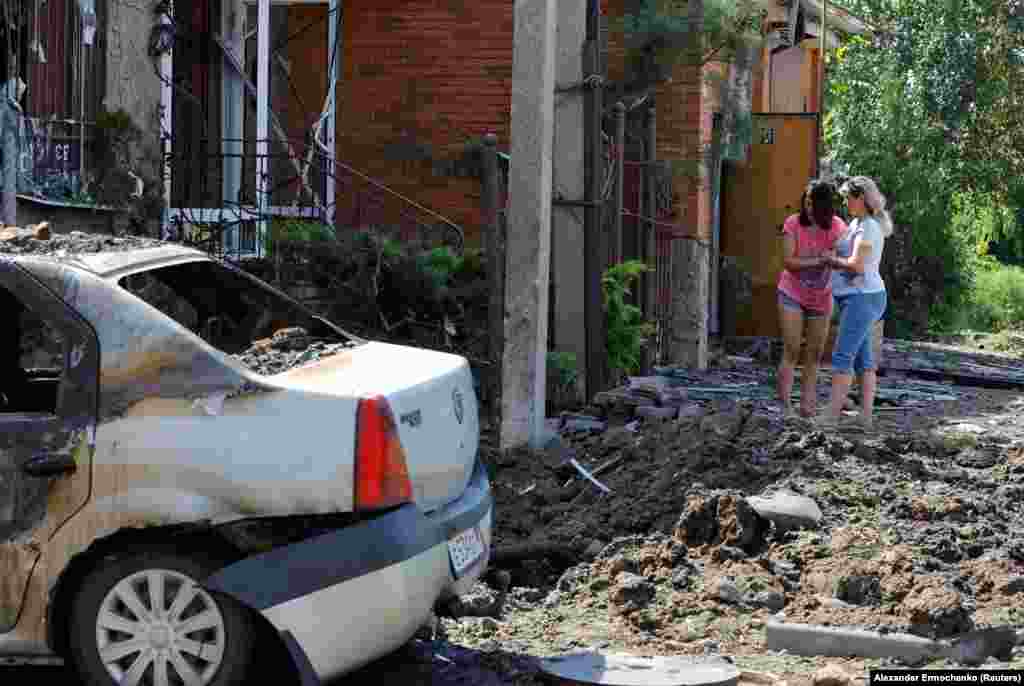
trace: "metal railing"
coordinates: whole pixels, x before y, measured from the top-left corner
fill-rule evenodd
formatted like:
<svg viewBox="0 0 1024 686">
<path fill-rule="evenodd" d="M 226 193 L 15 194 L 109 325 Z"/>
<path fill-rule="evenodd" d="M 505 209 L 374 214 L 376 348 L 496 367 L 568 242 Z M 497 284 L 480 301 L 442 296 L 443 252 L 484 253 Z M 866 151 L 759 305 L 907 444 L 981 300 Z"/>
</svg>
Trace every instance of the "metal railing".
<svg viewBox="0 0 1024 686">
<path fill-rule="evenodd" d="M 275 230 L 283 225 L 287 240 L 296 240 L 304 230 L 316 233 L 320 238 L 352 232 L 364 232 L 406 242 L 448 246 L 459 255 L 464 251 L 465 237 L 462 228 L 441 214 L 343 162 L 332 159 L 300 141 L 290 141 L 287 147 L 275 142 L 267 147 L 272 151 L 263 156 L 255 154 L 255 140 L 226 141 L 187 141 L 187 145 L 168 145 L 174 152 L 164 157 L 170 198 L 164 237 L 188 242 L 216 256 L 231 259 L 266 255 L 270 243 L 278 239 Z M 235 143 L 242 153 L 224 153 L 225 143 Z M 266 170 L 258 178 L 257 169 Z"/>
</svg>

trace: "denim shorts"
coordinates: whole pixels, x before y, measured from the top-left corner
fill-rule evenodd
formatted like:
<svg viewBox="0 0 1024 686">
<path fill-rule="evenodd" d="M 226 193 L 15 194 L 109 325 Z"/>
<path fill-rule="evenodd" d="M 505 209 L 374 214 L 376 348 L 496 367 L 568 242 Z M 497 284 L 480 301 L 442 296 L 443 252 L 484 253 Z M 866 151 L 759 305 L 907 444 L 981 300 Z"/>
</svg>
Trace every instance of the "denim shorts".
<svg viewBox="0 0 1024 686">
<path fill-rule="evenodd" d="M 789 296 L 780 289 L 777 291 L 779 304 L 783 307 L 790 310 L 802 312 L 806 319 L 820 319 L 829 316 L 831 312 L 823 312 L 819 310 L 808 308 Z"/>
<path fill-rule="evenodd" d="M 835 297 L 834 301 L 840 312 L 832 358 L 832 367 L 834 372 L 848 374 L 852 371 L 858 374 L 874 369 L 872 330 L 873 326 L 884 314 L 887 304 L 887 293 L 883 290 L 869 293 L 856 293 Z"/>
</svg>

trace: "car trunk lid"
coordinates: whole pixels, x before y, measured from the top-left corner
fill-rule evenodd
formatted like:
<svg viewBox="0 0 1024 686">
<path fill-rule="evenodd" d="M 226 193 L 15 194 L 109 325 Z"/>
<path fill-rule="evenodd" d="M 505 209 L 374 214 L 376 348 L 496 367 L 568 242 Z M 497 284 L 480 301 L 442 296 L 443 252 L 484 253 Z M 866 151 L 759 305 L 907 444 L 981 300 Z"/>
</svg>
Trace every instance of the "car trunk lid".
<svg viewBox="0 0 1024 686">
<path fill-rule="evenodd" d="M 356 399 L 380 395 L 386 399 L 393 413 L 400 441 L 405 452 L 416 501 L 424 511 L 431 511 L 458 498 L 470 480 L 475 464 L 479 441 L 479 418 L 471 371 L 465 358 L 442 352 L 375 342 L 370 342 L 270 378 L 276 382 L 291 388 Z"/>
</svg>

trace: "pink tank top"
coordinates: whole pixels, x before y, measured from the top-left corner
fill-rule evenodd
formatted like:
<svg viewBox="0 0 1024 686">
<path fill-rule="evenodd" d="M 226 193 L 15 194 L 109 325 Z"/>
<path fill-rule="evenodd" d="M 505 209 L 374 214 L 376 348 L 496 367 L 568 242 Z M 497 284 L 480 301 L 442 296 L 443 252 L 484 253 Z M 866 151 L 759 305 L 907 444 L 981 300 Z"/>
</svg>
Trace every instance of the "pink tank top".
<svg viewBox="0 0 1024 686">
<path fill-rule="evenodd" d="M 831 267 L 825 266 L 794 272 L 783 269 L 779 277 L 778 288 L 785 294 L 805 307 L 818 311 L 828 311 L 831 306 Z M 798 215 L 792 215 L 786 219 L 783 229 L 784 233 L 793 237 L 796 243 L 796 257 L 816 257 L 833 249 L 836 243 L 846 230 L 846 224 L 837 216 L 833 217 L 832 226 L 828 232 L 821 231 L 816 225 L 804 226 L 800 224 Z"/>
</svg>

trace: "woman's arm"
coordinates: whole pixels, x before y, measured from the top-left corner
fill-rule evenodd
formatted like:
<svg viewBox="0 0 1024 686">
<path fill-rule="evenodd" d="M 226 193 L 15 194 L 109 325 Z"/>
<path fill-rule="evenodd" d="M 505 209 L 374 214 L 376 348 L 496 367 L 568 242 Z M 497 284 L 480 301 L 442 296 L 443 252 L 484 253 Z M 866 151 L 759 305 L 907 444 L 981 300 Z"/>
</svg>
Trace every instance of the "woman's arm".
<svg viewBox="0 0 1024 686">
<path fill-rule="evenodd" d="M 864 273 L 864 264 L 868 256 L 872 250 L 872 243 L 861 235 L 854 239 L 854 243 L 851 258 L 846 258 L 832 257 L 828 258 L 828 264 L 833 268 L 860 274 Z"/>
<path fill-rule="evenodd" d="M 799 257 L 795 256 L 796 248 L 796 241 L 792 236 L 788 234 L 784 236 L 783 245 L 784 267 L 790 271 L 798 271 L 806 269 L 817 268 L 823 266 L 826 262 L 827 257 Z"/>
</svg>

